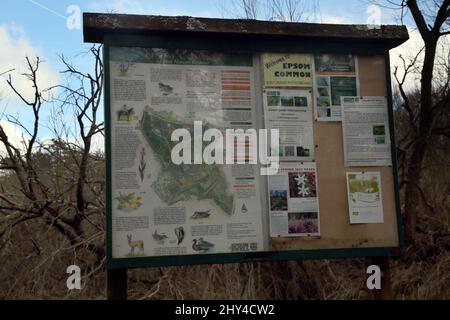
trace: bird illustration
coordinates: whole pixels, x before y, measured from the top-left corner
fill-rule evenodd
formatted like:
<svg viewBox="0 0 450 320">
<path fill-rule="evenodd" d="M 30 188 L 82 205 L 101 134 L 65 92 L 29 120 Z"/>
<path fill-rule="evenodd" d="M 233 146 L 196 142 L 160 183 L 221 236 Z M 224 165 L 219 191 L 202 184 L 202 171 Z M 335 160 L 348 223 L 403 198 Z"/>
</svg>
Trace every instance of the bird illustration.
<svg viewBox="0 0 450 320">
<path fill-rule="evenodd" d="M 215 246 L 211 243 L 207 241 L 203 240 L 203 238 L 199 238 L 197 241 L 197 239 L 193 239 L 193 243 L 192 247 L 194 251 L 199 251 L 204 252 L 208 251 Z"/>
<path fill-rule="evenodd" d="M 178 241 L 177 245 L 178 245 L 183 241 L 185 234 L 184 228 L 181 226 L 179 227 L 174 229 L 175 234 L 177 237 Z"/>
<path fill-rule="evenodd" d="M 167 96 L 173 93 L 173 87 L 172 87 L 169 85 L 164 84 L 160 82 L 159 85 L 160 91 L 162 92 L 163 96 Z"/>
<path fill-rule="evenodd" d="M 211 214 L 210 215 L 210 210 L 206 210 L 208 211 L 198 211 L 194 212 L 194 214 L 190 217 L 193 219 L 201 219 L 208 218 Z"/>
<path fill-rule="evenodd" d="M 158 242 L 161 242 L 168 238 L 164 233 L 160 234 L 157 233 L 157 230 L 155 230 L 155 231 L 152 235 L 153 239 Z"/>
</svg>

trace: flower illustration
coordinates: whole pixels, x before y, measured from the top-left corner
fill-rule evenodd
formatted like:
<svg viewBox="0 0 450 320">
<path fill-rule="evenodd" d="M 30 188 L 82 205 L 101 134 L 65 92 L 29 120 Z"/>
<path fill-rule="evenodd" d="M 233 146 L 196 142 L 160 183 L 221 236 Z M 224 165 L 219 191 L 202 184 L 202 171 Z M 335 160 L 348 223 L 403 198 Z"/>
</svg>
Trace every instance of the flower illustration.
<svg viewBox="0 0 450 320">
<path fill-rule="evenodd" d="M 301 196 L 306 197 L 309 195 L 309 189 L 306 185 L 302 185 L 298 187 L 298 192 Z"/>
<path fill-rule="evenodd" d="M 303 174 L 298 174 L 296 178 L 294 178 L 298 186 L 305 185 L 306 185 L 307 181 L 307 179 L 305 175 Z"/>
<path fill-rule="evenodd" d="M 138 169 L 140 174 L 141 182 L 143 182 L 145 174 L 146 163 L 145 159 L 146 151 L 145 153 L 145 148 L 142 148 L 141 153 L 141 159 L 140 164 Z"/>
</svg>

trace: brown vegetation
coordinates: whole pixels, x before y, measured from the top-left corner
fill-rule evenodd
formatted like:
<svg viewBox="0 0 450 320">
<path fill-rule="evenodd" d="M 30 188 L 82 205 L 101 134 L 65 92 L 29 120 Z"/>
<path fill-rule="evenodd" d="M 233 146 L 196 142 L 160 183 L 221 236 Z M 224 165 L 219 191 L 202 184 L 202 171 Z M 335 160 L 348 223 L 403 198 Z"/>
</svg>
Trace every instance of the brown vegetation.
<svg viewBox="0 0 450 320">
<path fill-rule="evenodd" d="M 82 139 L 78 145 L 63 135 L 65 128 L 55 127 L 55 139 L 50 142 L 39 142 L 39 117 L 42 106 L 47 103 L 36 83 L 40 60 L 33 62 L 28 59 L 29 71 L 25 76 L 29 78 L 35 90 L 34 100 L 28 100 L 16 92 L 36 118 L 30 130 L 13 118 L 8 119 L 26 130 L 31 138 L 23 141 L 24 147 L 13 146 L 0 124 L 0 141 L 6 148 L 8 154 L 0 159 L 0 299 L 104 299 L 106 282 L 104 250 L 105 226 L 104 155 L 91 153 L 92 137 L 103 130 L 103 124 L 98 122 L 96 114 L 100 102 L 103 74 L 99 48 L 93 48 L 91 52 L 95 60 L 95 75 L 82 74 L 66 62 L 66 73 L 80 80 L 79 88 L 63 87 L 63 98 L 58 100 L 63 108 L 73 108 Z M 433 83 L 429 72 L 419 68 L 422 78 L 421 88 L 416 91 L 407 91 L 402 86 L 402 76 L 396 72 L 398 89 L 395 112 L 399 151 L 399 172 L 402 179 L 402 212 L 413 225 L 408 225 L 410 237 L 404 257 L 391 263 L 394 298 L 402 299 L 450 299 L 450 190 L 449 99 L 448 56 L 446 74 Z M 365 274 L 366 262 L 362 259 L 274 262 L 202 266 L 173 267 L 129 270 L 129 299 L 364 299 L 370 296 L 365 289 Z M 69 292 L 66 288 L 66 267 L 75 263 L 82 268 L 82 290 Z M 405 58 L 404 71 L 416 70 L 417 58 Z M 443 29 L 425 31 L 426 23 L 420 32 L 434 39 L 433 32 L 444 33 Z M 448 19 L 450 1 L 446 0 L 442 2 Z M 435 58 L 425 61 L 424 66 L 434 68 Z M 415 13 L 414 1 L 402 1 Z M 10 78 L 9 83 L 14 91 L 14 84 Z M 430 55 L 435 48 L 427 49 Z"/>
</svg>

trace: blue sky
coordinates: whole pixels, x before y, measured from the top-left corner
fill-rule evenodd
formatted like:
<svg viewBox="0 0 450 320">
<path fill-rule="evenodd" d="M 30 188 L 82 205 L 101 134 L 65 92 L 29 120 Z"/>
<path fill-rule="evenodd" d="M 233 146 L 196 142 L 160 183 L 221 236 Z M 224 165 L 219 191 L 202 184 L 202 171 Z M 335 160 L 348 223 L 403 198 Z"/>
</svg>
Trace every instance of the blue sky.
<svg viewBox="0 0 450 320">
<path fill-rule="evenodd" d="M 165 15 L 188 15 L 212 17 L 221 17 L 228 14 L 221 9 L 223 1 L 219 0 L 194 0 L 190 1 L 170 0 L 147 0 L 143 1 L 135 0 L 96 0 L 92 1 L 56 0 L 2 0 L 2 10 L 0 10 L 0 25 L 14 25 L 22 27 L 26 35 L 34 45 L 42 49 L 46 55 L 52 55 L 63 52 L 70 56 L 83 48 L 82 30 L 68 30 L 65 18 L 70 15 L 66 10 L 72 5 L 77 5 L 84 12 L 106 12 L 110 11 L 119 12 Z M 331 22 L 365 23 L 367 19 L 367 2 L 359 0 L 334 1 L 322 0 L 320 4 L 321 9 L 318 19 L 322 16 L 324 21 L 331 20 Z M 386 10 L 382 9 L 382 23 L 392 23 L 391 13 Z"/>
<path fill-rule="evenodd" d="M 78 1 L 72 0 L 2 0 L 0 14 L 0 74 L 15 67 L 18 72 L 23 63 L 25 55 L 33 56 L 37 54 L 46 61 L 42 69 L 42 85 L 46 87 L 50 83 L 62 82 L 59 72 L 63 67 L 58 58 L 60 54 L 73 59 L 74 63 L 83 70 L 89 70 L 92 63 L 88 56 L 79 54 L 88 49 L 89 45 L 83 43 L 82 29 L 68 29 L 67 24 L 67 18 L 76 11 L 68 11 L 68 9 L 79 9 L 83 12 L 106 12 L 152 14 L 157 15 L 185 15 L 209 17 L 230 17 L 230 12 L 235 12 L 229 5 L 229 1 L 221 0 L 194 0 L 190 1 L 172 0 L 93 0 L 89 1 L 85 0 Z M 320 0 L 320 10 L 315 12 L 309 22 L 348 23 L 367 23 L 369 15 L 367 11 L 369 3 L 364 0 L 350 0 L 342 1 Z M 29 119 L 21 104 L 12 94 L 5 84 L 4 75 L 0 80 L 0 112 L 17 113 L 25 122 Z M 396 23 L 392 12 L 381 8 L 381 24 L 387 24 Z M 28 91 L 27 84 L 24 80 L 13 73 L 14 79 L 19 88 Z M 43 126 L 43 136 L 49 135 L 48 130 Z M 229 13 L 223 11 L 224 4 L 228 4 Z"/>
<path fill-rule="evenodd" d="M 2 0 L 2 10 L 0 10 L 0 26 L 11 26 L 21 28 L 26 37 L 34 47 L 38 48 L 51 63 L 58 67 L 57 54 L 63 54 L 70 57 L 82 51 L 86 46 L 83 42 L 82 29 L 71 29 L 66 28 L 66 17 L 71 16 L 66 10 L 72 5 L 76 5 L 84 12 L 106 12 L 111 11 L 116 12 L 137 13 L 163 15 L 187 15 L 211 17 L 222 17 L 230 14 L 222 9 L 223 3 L 230 2 L 222 0 L 193 0 L 189 1 L 183 0 L 96 0 L 90 1 L 84 0 L 80 1 L 68 0 Z M 342 1 L 320 0 L 320 10 L 316 18 L 317 22 L 354 23 L 366 23 L 368 16 L 366 12 L 368 5 L 366 0 L 350 0 Z M 391 12 L 382 8 L 381 23 L 395 23 Z"/>
</svg>

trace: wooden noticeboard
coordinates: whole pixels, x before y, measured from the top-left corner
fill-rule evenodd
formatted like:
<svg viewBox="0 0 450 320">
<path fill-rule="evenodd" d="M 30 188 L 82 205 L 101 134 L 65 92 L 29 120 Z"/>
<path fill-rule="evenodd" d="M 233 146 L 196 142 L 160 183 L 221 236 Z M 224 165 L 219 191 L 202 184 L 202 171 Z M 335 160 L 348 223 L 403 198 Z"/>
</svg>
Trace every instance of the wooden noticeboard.
<svg viewBox="0 0 450 320">
<path fill-rule="evenodd" d="M 342 126 L 340 122 L 320 122 L 314 121 L 314 134 L 316 146 L 316 158 L 318 174 L 319 201 L 321 226 L 321 237 L 308 239 L 302 238 L 271 238 L 271 245 L 274 250 L 328 249 L 349 248 L 400 247 L 396 207 L 396 192 L 394 186 L 394 175 L 392 167 L 345 167 L 343 161 Z M 350 225 L 348 219 L 348 210 L 345 172 L 356 171 L 377 171 L 381 173 L 383 196 L 383 209 L 385 222 L 381 224 L 366 224 Z M 362 96 L 386 96 L 388 92 L 388 86 L 384 56 L 374 55 L 358 56 L 360 92 Z"/>
<path fill-rule="evenodd" d="M 399 27 L 383 27 L 383 33 L 366 29 L 362 31 L 356 27 L 337 25 L 322 29 L 319 25 L 274 23 L 245 21 L 247 28 L 236 27 L 232 20 L 183 18 L 169 17 L 163 24 L 160 17 L 149 17 L 118 15 L 85 14 L 85 40 L 104 43 L 104 61 L 106 74 L 105 107 L 107 175 L 108 268 L 116 268 L 253 261 L 378 256 L 400 256 L 403 250 L 403 243 L 396 164 L 395 143 L 388 50 L 407 40 L 406 31 Z M 213 52 L 242 53 L 251 54 L 257 62 L 262 53 L 335 54 L 351 54 L 356 56 L 358 67 L 359 95 L 364 96 L 387 96 L 391 148 L 392 166 L 374 167 L 345 167 L 341 122 L 327 122 L 313 121 L 314 150 L 317 169 L 318 198 L 320 210 L 320 236 L 304 237 L 267 237 L 268 251 L 209 254 L 114 258 L 112 252 L 112 226 L 111 145 L 111 88 L 110 51 L 111 47 L 137 47 L 171 49 L 204 50 Z M 346 173 L 353 171 L 375 171 L 381 174 L 382 203 L 384 222 L 377 224 L 349 224 L 346 183 Z M 261 69 L 255 72 L 258 99 L 262 102 L 262 90 Z M 336 31 L 328 34 L 327 28 Z"/>
</svg>

